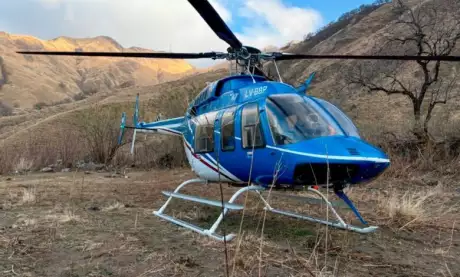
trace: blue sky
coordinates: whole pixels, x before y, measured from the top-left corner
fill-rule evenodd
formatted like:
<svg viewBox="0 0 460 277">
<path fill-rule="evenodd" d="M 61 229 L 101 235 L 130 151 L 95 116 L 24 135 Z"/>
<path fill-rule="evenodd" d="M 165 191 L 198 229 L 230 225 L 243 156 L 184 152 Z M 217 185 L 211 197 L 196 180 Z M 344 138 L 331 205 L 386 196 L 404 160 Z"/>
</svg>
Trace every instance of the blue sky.
<svg viewBox="0 0 460 277">
<path fill-rule="evenodd" d="M 328 22 L 335 20 L 341 15 L 346 12 L 354 9 L 358 7 L 363 4 L 370 4 L 375 1 L 363 0 L 323 0 L 325 1 L 317 0 L 284 0 L 285 4 L 292 5 L 302 7 L 312 8 L 320 11 L 324 18 Z"/>
<path fill-rule="evenodd" d="M 189 3 L 185 0 L 14 0 L 2 2 L 0 13 L 0 30 L 11 33 L 32 35 L 44 39 L 51 39 L 61 36 L 78 37 L 93 37 L 101 35 L 110 36 L 125 47 L 137 46 L 160 51 L 191 52 L 225 51 L 228 46 L 216 36 Z M 210 0 L 211 3 L 243 43 L 262 49 L 267 46 L 281 47 L 292 41 L 302 40 L 305 35 L 338 18 L 341 14 L 374 1 L 364 0 Z M 197 67 L 213 65 L 213 61 L 189 61 Z"/>
<path fill-rule="evenodd" d="M 358 7 L 363 4 L 370 4 L 374 2 L 370 0 L 283 0 L 282 2 L 289 6 L 294 6 L 302 8 L 308 8 L 316 10 L 320 12 L 324 19 L 324 23 L 326 24 L 332 21 L 334 21 L 344 13 L 348 11 L 352 10 Z M 234 24 L 230 24 L 232 29 L 236 31 L 240 31 L 245 21 L 241 19 Z"/>
</svg>

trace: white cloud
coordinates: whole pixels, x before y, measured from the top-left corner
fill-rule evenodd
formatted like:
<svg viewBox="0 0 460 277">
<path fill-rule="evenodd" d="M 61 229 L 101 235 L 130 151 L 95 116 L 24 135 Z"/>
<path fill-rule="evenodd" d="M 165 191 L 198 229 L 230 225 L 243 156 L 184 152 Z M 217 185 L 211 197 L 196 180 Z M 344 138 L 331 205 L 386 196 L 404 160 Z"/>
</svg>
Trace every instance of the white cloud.
<svg viewBox="0 0 460 277">
<path fill-rule="evenodd" d="M 59 36 L 88 37 L 103 35 L 112 37 L 125 47 L 136 46 L 164 51 L 189 52 L 226 51 L 228 45 L 217 37 L 206 23 L 186 0 L 48 0 L 22 0 L 3 3 L 11 6 L 6 9 L 3 15 L 0 10 L 0 18 L 7 15 L 6 25 L 11 26 L 22 26 L 13 29 L 4 31 L 26 33 L 47 39 Z M 211 4 L 219 13 L 227 24 L 237 24 L 243 19 L 247 27 L 241 28 L 242 32 L 235 33 L 244 44 L 262 48 L 269 45 L 281 46 L 292 40 L 302 39 L 304 35 L 316 29 L 322 22 L 321 14 L 313 10 L 290 7 L 277 0 L 210 0 Z M 190 62 L 197 66 L 209 65 L 216 62 L 205 60 L 196 60 Z M 21 17 L 15 16 L 14 11 Z M 28 5 L 28 10 L 23 8 Z"/>
<path fill-rule="evenodd" d="M 58 8 L 60 6 L 61 0 L 38 0 L 39 2 L 43 4 L 44 7 L 51 9 Z"/>
<path fill-rule="evenodd" d="M 317 11 L 312 9 L 308 9 L 285 5 L 281 0 L 247 0 L 239 10 L 239 14 L 254 23 L 250 26 L 243 28 L 243 33 L 239 35 L 249 44 L 262 48 L 269 45 L 280 47 L 293 40 L 301 40 L 303 36 L 317 29 L 324 23 L 321 14 Z"/>
</svg>

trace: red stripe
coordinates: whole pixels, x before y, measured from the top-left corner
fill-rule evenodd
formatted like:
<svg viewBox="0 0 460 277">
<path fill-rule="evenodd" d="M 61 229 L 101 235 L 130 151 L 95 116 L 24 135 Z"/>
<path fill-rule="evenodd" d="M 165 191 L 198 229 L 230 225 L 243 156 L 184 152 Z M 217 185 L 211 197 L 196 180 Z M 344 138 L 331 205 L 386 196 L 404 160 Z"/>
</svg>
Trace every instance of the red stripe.
<svg viewBox="0 0 460 277">
<path fill-rule="evenodd" d="M 191 148 L 186 142 L 185 144 L 190 151 L 193 156 L 204 164 L 208 167 L 214 171 L 219 174 L 219 171 L 218 169 L 211 166 L 211 165 L 196 154 L 194 152 Z M 234 180 L 225 174 L 221 172 L 220 173 L 220 174 L 227 178 L 228 179 L 232 181 L 234 181 Z"/>
</svg>

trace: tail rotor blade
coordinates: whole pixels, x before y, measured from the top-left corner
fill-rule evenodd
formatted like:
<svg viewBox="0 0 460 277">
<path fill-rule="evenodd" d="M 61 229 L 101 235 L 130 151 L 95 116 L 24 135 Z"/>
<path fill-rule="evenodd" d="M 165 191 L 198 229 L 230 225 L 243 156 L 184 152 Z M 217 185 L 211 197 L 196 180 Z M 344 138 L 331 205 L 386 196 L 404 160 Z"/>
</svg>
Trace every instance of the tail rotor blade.
<svg viewBox="0 0 460 277">
<path fill-rule="evenodd" d="M 136 100 L 134 109 L 133 120 L 133 124 L 135 128 L 138 127 L 139 119 L 139 94 L 136 95 Z M 136 137 L 137 129 L 134 129 L 133 137 L 131 145 L 131 153 L 133 156 L 134 152 L 134 148 L 135 142 Z"/>
</svg>

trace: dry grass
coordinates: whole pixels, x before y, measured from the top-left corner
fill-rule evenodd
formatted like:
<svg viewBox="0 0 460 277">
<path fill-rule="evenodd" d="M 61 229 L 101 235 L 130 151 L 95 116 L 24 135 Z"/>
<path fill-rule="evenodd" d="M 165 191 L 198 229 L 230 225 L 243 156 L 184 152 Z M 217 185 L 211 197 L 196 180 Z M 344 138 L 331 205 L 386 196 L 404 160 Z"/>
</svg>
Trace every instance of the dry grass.
<svg viewBox="0 0 460 277">
<path fill-rule="evenodd" d="M 380 193 L 377 198 L 378 210 L 387 221 L 390 226 L 396 226 L 400 229 L 407 228 L 414 228 L 429 224 L 433 224 L 442 218 L 450 214 L 454 214 L 459 208 L 452 200 L 453 195 L 451 190 L 446 191 L 442 183 L 440 182 L 435 187 L 413 188 L 403 191 L 394 188 L 386 193 Z"/>
<path fill-rule="evenodd" d="M 427 200 L 428 201 L 432 199 L 429 199 L 436 195 L 435 191 L 428 190 L 426 191 L 416 192 L 406 191 L 403 195 L 399 195 L 399 194 L 393 191 L 388 198 L 381 200 L 379 207 L 386 212 L 391 221 L 396 222 L 405 226 L 417 222 L 421 223 L 424 222 L 430 218 L 430 214 L 426 204 Z"/>
<path fill-rule="evenodd" d="M 0 223 L 8 229 L 0 229 L 0 272 L 13 277 L 12 268 L 17 275 L 41 276 L 174 276 L 224 276 L 225 263 L 222 243 L 163 221 L 151 215 L 152 210 L 160 207 L 165 200 L 160 191 L 174 187 L 181 181 L 192 177 L 189 171 L 164 170 L 149 172 L 132 171 L 129 178 L 104 178 L 104 173 L 85 174 L 81 173 L 26 175 L 17 176 L 15 181 L 0 182 L 0 199 L 11 199 L 12 206 L 4 210 Z M 431 229 L 420 224 L 405 237 L 403 231 L 396 231 L 381 224 L 377 233 L 364 236 L 267 213 L 263 236 L 261 232 L 263 213 L 251 207 L 259 202 L 249 198 L 241 238 L 227 244 L 231 276 L 369 276 L 369 271 L 382 276 L 406 275 L 429 276 L 449 276 L 449 270 L 454 277 L 460 269 L 454 259 L 460 252 L 457 227 L 450 222 L 446 228 Z M 207 224 L 218 215 L 218 209 L 204 209 L 199 206 L 176 201 L 171 204 L 173 212 L 167 214 L 179 216 L 178 211 L 182 211 L 183 220 L 192 221 L 202 226 Z M 350 194 L 370 221 L 378 221 L 383 217 L 375 212 L 374 205 L 383 194 L 361 188 L 353 189 Z M 450 192 L 447 184 L 425 200 L 421 206 L 429 210 Z M 35 193 L 37 201 L 21 206 L 23 183 L 37 184 Z M 238 230 L 241 213 L 231 213 L 225 220 L 225 226 L 234 232 Z M 272 198 L 273 206 L 294 210 L 300 203 Z M 214 187 L 207 196 L 216 199 L 220 196 L 218 187 Z M 224 188 L 224 197 L 228 198 L 233 191 Z M 451 219 L 456 214 L 443 214 L 443 220 Z M 202 191 L 197 187 L 190 193 L 196 194 Z M 418 198 L 414 197 L 412 203 L 417 203 Z M 400 191 L 398 195 L 403 196 L 405 191 Z M 36 178 L 47 178 L 40 181 Z"/>
<path fill-rule="evenodd" d="M 102 210 L 107 212 L 110 211 L 117 210 L 121 209 L 125 207 L 125 205 L 117 201 L 113 203 L 108 205 L 108 206 L 102 208 Z"/>
<path fill-rule="evenodd" d="M 14 170 L 16 171 L 14 172 L 21 173 L 30 171 L 33 167 L 34 162 L 33 161 L 23 157 L 21 157 L 18 162 Z"/>
<path fill-rule="evenodd" d="M 36 186 L 35 186 L 31 188 L 23 188 L 22 191 L 22 196 L 21 200 L 19 204 L 32 204 L 36 203 Z"/>
</svg>

